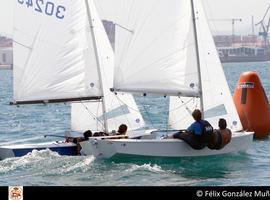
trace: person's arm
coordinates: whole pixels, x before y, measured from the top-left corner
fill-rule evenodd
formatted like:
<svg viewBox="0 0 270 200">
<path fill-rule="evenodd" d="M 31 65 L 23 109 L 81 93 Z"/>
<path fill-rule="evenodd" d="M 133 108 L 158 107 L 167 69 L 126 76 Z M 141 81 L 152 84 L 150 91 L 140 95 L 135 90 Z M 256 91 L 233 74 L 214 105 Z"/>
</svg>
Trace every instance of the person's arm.
<svg viewBox="0 0 270 200">
<path fill-rule="evenodd" d="M 191 133 L 195 135 L 200 135 L 201 131 L 200 133 L 200 128 L 196 122 L 194 122 L 194 123 L 190 125 L 190 128 L 189 126 L 187 130 L 190 134 Z"/>
</svg>

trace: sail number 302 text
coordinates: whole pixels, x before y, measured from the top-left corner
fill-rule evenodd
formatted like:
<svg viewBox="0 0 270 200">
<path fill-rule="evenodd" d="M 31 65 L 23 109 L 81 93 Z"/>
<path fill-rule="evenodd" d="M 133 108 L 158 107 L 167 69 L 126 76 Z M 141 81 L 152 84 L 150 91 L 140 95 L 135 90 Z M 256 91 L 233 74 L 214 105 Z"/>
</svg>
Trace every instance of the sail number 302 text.
<svg viewBox="0 0 270 200">
<path fill-rule="evenodd" d="M 64 16 L 66 9 L 64 6 L 60 5 L 56 5 L 52 2 L 48 1 L 47 2 L 43 0 L 18 0 L 18 3 L 22 5 L 24 5 L 24 4 L 29 8 L 31 8 L 32 7 L 35 11 L 40 13 L 44 13 L 49 16 L 54 16 L 59 19 L 64 19 L 65 15 Z"/>
</svg>

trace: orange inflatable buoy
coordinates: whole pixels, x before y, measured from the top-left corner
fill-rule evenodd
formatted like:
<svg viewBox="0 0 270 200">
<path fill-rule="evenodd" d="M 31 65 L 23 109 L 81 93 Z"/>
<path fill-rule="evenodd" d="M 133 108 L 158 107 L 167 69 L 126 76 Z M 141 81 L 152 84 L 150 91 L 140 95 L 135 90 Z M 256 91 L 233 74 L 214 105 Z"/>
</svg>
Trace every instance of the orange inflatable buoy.
<svg viewBox="0 0 270 200">
<path fill-rule="evenodd" d="M 270 132 L 270 108 L 268 100 L 259 78 L 256 72 L 246 72 L 241 75 L 234 93 L 233 99 L 235 104 L 241 121 L 244 129 L 245 130 L 255 131 L 255 138 L 264 138 L 268 136 Z"/>
</svg>

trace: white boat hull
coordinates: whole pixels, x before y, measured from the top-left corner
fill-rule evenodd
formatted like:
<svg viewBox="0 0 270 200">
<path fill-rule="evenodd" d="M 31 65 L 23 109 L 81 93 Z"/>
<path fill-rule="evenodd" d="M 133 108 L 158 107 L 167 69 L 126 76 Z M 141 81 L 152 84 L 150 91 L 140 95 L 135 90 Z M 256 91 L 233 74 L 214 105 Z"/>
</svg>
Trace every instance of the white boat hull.
<svg viewBox="0 0 270 200">
<path fill-rule="evenodd" d="M 230 143 L 220 150 L 211 150 L 207 147 L 201 150 L 194 150 L 187 144 L 184 141 L 176 139 L 106 139 L 92 138 L 88 141 L 82 142 L 81 144 L 84 154 L 102 158 L 110 158 L 117 155 L 136 156 L 166 157 L 185 157 L 206 156 L 224 154 L 235 152 L 244 151 L 250 148 L 252 144 L 254 132 L 238 132 L 234 133 Z"/>
</svg>

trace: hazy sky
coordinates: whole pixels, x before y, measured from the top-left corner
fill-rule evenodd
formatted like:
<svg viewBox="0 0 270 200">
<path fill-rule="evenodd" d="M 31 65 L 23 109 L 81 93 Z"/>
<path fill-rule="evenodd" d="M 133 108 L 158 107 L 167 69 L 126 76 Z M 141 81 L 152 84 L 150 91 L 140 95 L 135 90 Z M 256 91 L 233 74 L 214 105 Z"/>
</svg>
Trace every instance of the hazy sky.
<svg viewBox="0 0 270 200">
<path fill-rule="evenodd" d="M 251 34 L 251 16 L 254 15 L 255 23 L 259 21 L 263 16 L 270 2 L 269 0 L 202 0 L 208 17 L 210 19 L 221 19 L 242 18 L 243 22 L 236 22 L 235 27 L 235 33 L 237 34 L 242 33 Z M 13 2 L 18 0 L 0 0 L 0 34 L 12 35 L 13 8 Z M 231 34 L 232 30 L 231 21 L 210 21 L 211 28 L 213 32 Z M 259 26 L 258 25 L 254 31 L 258 32 Z"/>
</svg>

